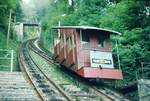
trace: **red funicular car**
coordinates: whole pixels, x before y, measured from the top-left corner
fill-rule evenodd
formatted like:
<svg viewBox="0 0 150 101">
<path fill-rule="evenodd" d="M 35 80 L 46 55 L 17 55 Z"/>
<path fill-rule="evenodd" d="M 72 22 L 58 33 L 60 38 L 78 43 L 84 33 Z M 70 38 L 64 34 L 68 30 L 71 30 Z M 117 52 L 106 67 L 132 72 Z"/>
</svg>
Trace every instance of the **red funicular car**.
<svg viewBox="0 0 150 101">
<path fill-rule="evenodd" d="M 85 78 L 94 78 L 113 79 L 121 79 L 123 78 L 121 70 L 114 67 L 112 55 L 112 46 L 110 38 L 110 34 L 115 34 L 120 35 L 120 33 L 118 32 L 106 29 L 94 27 L 84 26 L 58 26 L 53 28 L 54 29 L 58 32 L 58 37 L 59 38 L 55 39 L 54 46 L 54 58 L 62 65 L 63 65 L 71 70 L 75 72 L 79 75 Z"/>
</svg>

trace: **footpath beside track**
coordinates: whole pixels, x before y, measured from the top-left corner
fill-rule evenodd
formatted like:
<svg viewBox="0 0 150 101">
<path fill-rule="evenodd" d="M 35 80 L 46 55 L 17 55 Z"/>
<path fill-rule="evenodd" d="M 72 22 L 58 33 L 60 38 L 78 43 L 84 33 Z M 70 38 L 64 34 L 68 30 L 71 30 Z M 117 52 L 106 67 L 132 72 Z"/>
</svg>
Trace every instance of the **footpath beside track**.
<svg viewBox="0 0 150 101">
<path fill-rule="evenodd" d="M 27 82 L 23 76 L 24 75 L 20 72 L 0 72 L 0 101 L 41 101 L 41 100 L 36 93 L 31 85 Z"/>
</svg>

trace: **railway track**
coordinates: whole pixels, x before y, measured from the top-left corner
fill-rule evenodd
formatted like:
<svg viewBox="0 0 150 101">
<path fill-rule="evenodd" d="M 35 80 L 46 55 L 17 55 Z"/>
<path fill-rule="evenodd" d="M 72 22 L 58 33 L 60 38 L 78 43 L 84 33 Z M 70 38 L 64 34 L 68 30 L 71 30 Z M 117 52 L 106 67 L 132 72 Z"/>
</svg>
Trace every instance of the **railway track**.
<svg viewBox="0 0 150 101">
<path fill-rule="evenodd" d="M 29 43 L 31 41 L 28 41 L 24 43 L 23 44 L 20 50 L 19 55 L 19 62 L 22 70 L 30 82 L 34 87 L 39 97 L 43 101 L 71 101 L 71 98 L 70 98 L 63 92 L 56 86 L 58 85 L 54 85 L 54 83 L 47 78 L 44 74 L 38 67 L 34 62 L 30 56 L 29 51 L 29 47 L 28 49 Z"/>
<path fill-rule="evenodd" d="M 99 100 L 106 101 L 130 101 L 123 96 L 119 94 L 114 91 L 104 87 L 99 87 L 99 88 L 90 84 L 88 84 L 80 80 L 76 82 L 79 82 L 83 87 L 83 85 L 86 86 L 86 91 L 88 87 L 88 92 L 85 91 L 85 92 L 82 90 L 82 94 L 79 90 L 78 93 L 73 93 L 70 91 L 66 91 L 69 92 L 69 96 L 70 94 L 72 98 L 73 95 L 73 98 L 79 97 L 81 98 L 81 97 L 85 98 L 85 100 L 85 101 L 89 100 L 90 101 L 101 101 Z M 46 60 L 48 61 L 46 62 L 52 63 L 58 66 L 58 64 L 53 61 L 52 58 L 52 54 L 44 51 L 44 50 L 40 48 L 38 44 L 39 44 L 39 41 L 37 39 L 33 39 L 35 40 L 30 41 L 30 46 L 29 46 L 31 50 L 35 52 L 35 53 L 39 55 Z M 87 99 L 86 98 L 92 98 L 92 100 Z M 73 87 L 77 86 L 75 85 L 71 86 Z M 82 100 L 84 101 L 84 99 L 80 99 L 82 101 Z M 78 90 L 79 85 L 78 87 L 76 87 Z M 76 80 L 78 80 L 77 78 Z M 62 88 L 63 90 L 63 87 Z M 81 89 L 83 88 L 80 88 Z"/>
</svg>

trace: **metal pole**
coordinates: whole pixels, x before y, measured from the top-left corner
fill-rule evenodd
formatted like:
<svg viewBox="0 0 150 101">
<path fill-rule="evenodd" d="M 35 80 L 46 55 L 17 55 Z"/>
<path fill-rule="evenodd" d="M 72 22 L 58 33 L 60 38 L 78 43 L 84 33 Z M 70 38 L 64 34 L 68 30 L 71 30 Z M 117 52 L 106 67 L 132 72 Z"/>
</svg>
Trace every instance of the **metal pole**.
<svg viewBox="0 0 150 101">
<path fill-rule="evenodd" d="M 19 24 L 20 34 L 20 41 L 22 42 L 25 35 L 24 34 L 24 27 L 23 23 L 21 23 Z"/>
<path fill-rule="evenodd" d="M 8 47 L 9 39 L 10 35 L 10 31 L 11 21 L 12 10 L 10 9 L 9 21 L 7 34 L 7 49 Z"/>
<path fill-rule="evenodd" d="M 141 62 L 142 74 L 142 79 L 144 76 L 144 72 L 143 67 L 144 63 L 142 62 Z"/>
<path fill-rule="evenodd" d="M 12 49 L 11 51 L 11 66 L 10 70 L 12 73 L 13 69 L 13 53 L 14 53 Z"/>
<path fill-rule="evenodd" d="M 138 78 L 138 74 L 136 70 L 135 72 L 136 78 L 137 81 L 139 77 Z"/>
<path fill-rule="evenodd" d="M 121 68 L 120 63 L 120 59 L 119 54 L 117 40 L 116 43 L 117 52 L 118 64 L 120 70 Z"/>
</svg>

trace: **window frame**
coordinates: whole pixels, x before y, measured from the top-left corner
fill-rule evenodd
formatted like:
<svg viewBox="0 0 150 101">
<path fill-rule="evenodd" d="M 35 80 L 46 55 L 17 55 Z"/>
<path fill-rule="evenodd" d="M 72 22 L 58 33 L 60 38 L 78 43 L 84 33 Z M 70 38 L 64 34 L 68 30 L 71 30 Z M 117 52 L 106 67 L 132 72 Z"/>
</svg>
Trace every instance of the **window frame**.
<svg viewBox="0 0 150 101">
<path fill-rule="evenodd" d="M 86 45 L 90 44 L 90 35 L 87 31 L 87 33 L 82 33 L 84 32 L 81 30 L 80 31 L 80 40 L 81 46 L 82 48 L 85 44 Z M 83 41 L 83 36 L 87 36 L 88 40 L 89 41 Z M 90 48 L 90 47 L 91 46 L 87 47 Z M 86 30 L 84 31 L 86 32 Z M 85 39 L 86 39 L 86 38 L 85 37 Z"/>
<path fill-rule="evenodd" d="M 106 44 L 107 39 L 109 39 L 109 35 L 105 34 L 101 35 L 103 34 L 98 34 L 97 37 L 97 44 L 98 48 L 106 48 L 107 47 Z"/>
</svg>

